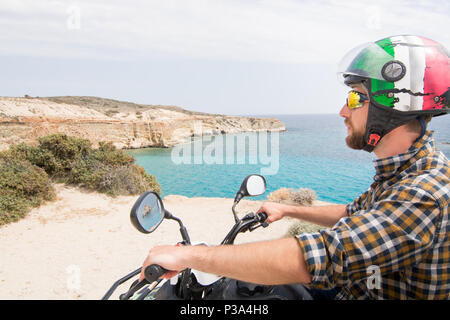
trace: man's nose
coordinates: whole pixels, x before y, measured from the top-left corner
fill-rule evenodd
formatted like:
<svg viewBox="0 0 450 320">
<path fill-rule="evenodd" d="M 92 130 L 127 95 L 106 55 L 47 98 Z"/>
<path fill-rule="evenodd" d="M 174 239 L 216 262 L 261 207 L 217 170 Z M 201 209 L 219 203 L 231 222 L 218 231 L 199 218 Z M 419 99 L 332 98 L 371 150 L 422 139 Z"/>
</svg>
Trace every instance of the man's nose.
<svg viewBox="0 0 450 320">
<path fill-rule="evenodd" d="M 344 104 L 339 113 L 340 116 L 344 118 L 348 118 L 350 114 L 350 110 L 347 105 L 348 104 Z"/>
</svg>

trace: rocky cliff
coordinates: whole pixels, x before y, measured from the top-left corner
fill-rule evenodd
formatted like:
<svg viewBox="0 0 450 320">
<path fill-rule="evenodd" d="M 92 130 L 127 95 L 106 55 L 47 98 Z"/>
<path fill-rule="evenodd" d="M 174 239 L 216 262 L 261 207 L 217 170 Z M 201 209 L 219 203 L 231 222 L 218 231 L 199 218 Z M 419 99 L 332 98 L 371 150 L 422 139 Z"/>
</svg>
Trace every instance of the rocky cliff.
<svg viewBox="0 0 450 320">
<path fill-rule="evenodd" d="M 145 105 L 93 97 L 76 97 L 72 96 L 62 97 L 32 98 L 27 96 L 23 98 L 11 97 L 0 97 L 0 150 L 7 149 L 9 145 L 24 142 L 30 144 L 36 144 L 39 137 L 55 133 L 65 133 L 72 136 L 87 138 L 93 142 L 94 146 L 100 141 L 111 141 L 117 148 L 170 147 L 183 142 L 195 135 L 202 135 L 259 131 L 285 131 L 285 126 L 281 121 L 271 118 L 263 118 L 228 116 L 188 111 L 175 106 Z"/>
</svg>

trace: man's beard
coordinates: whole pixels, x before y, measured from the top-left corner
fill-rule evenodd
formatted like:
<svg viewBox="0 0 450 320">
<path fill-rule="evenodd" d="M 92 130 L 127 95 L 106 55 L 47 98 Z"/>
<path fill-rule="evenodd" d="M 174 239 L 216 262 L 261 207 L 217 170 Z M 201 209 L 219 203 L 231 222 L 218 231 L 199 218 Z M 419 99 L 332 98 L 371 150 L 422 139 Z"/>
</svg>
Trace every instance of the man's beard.
<svg viewBox="0 0 450 320">
<path fill-rule="evenodd" d="M 356 150 L 362 150 L 365 146 L 366 144 L 364 140 L 365 132 L 365 127 L 362 132 L 360 131 L 356 131 L 352 125 L 349 122 L 345 121 L 345 123 L 351 127 L 352 131 L 352 133 L 347 136 L 345 140 L 348 147 L 349 147 Z"/>
</svg>

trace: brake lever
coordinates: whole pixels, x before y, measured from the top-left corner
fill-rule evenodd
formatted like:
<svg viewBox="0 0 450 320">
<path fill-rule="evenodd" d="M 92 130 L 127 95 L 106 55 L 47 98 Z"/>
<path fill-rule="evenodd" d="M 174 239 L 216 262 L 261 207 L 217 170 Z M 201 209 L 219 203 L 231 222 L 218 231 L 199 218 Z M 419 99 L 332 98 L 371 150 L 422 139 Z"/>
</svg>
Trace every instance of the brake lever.
<svg viewBox="0 0 450 320">
<path fill-rule="evenodd" d="M 264 223 L 261 223 L 255 226 L 249 228 L 249 231 L 252 231 L 262 226 L 264 228 L 268 227 L 269 224 L 266 222 L 262 222 Z"/>
<path fill-rule="evenodd" d="M 245 215 L 242 219 L 243 221 L 253 219 L 255 218 L 255 214 L 253 212 L 249 212 L 249 213 Z"/>
<path fill-rule="evenodd" d="M 129 290 L 125 293 L 120 295 L 119 298 L 121 300 L 127 300 L 132 296 L 140 289 L 150 283 L 145 279 L 140 282 L 137 280 L 134 281 Z"/>
<path fill-rule="evenodd" d="M 252 231 L 262 226 L 264 228 L 268 227 L 269 223 L 265 221 L 267 218 L 267 214 L 264 212 L 258 213 L 260 214 L 254 215 L 252 212 L 253 219 L 261 223 L 255 226 L 253 226 L 249 227 L 249 231 Z"/>
</svg>

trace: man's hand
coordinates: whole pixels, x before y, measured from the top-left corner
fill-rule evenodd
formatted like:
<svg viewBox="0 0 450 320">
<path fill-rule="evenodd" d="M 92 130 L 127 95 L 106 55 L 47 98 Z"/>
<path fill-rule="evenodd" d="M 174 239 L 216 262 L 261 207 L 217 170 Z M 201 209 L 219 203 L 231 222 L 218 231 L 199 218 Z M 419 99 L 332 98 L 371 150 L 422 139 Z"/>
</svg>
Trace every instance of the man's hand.
<svg viewBox="0 0 450 320">
<path fill-rule="evenodd" d="M 271 223 L 279 220 L 283 218 L 286 214 L 291 206 L 283 204 L 271 202 L 265 202 L 261 207 L 256 213 L 264 212 L 266 213 L 268 217 L 267 216 L 266 222 Z"/>
<path fill-rule="evenodd" d="M 170 271 L 164 274 L 163 278 L 167 279 L 171 278 L 186 268 L 183 262 L 184 251 L 187 247 L 180 246 L 161 246 L 153 247 L 149 252 L 143 264 L 142 269 L 140 275 L 139 281 L 142 281 L 145 277 L 144 271 L 147 266 L 154 264 L 160 265 L 162 267 Z"/>
</svg>

